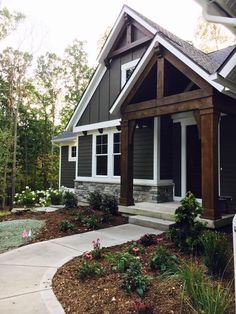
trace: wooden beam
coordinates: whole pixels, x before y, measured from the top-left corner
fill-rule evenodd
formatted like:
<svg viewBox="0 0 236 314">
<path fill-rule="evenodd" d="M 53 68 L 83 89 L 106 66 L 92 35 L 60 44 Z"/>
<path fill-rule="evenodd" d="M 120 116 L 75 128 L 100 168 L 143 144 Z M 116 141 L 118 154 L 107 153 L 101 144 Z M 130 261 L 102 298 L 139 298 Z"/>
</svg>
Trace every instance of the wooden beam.
<svg viewBox="0 0 236 314">
<path fill-rule="evenodd" d="M 159 106 L 167 106 L 167 105 L 183 103 L 190 100 L 196 100 L 206 98 L 213 95 L 203 90 L 194 90 L 196 91 L 192 91 L 175 95 L 165 97 L 158 99 L 154 99 L 138 103 L 128 105 L 125 110 L 125 112 L 133 112 L 141 110 L 145 110 Z"/>
<path fill-rule="evenodd" d="M 122 155 L 121 162 L 121 177 L 120 204 L 125 206 L 134 205 L 133 192 L 133 143 L 134 133 L 136 125 L 135 121 L 121 120 L 121 157 Z"/>
<path fill-rule="evenodd" d="M 157 99 L 155 106 L 153 103 L 153 99 L 150 103 L 150 108 L 146 108 L 138 111 L 127 112 L 123 113 L 123 118 L 127 120 L 139 119 L 158 116 L 163 115 L 189 111 L 193 110 L 211 108 L 212 104 L 212 97 L 205 97 L 207 98 L 187 100 L 183 102 L 171 104 L 159 104 Z M 128 108 L 130 107 L 129 105 Z"/>
<path fill-rule="evenodd" d="M 127 33 L 126 40 L 126 44 L 129 45 L 132 43 L 132 25 L 129 23 L 127 26 Z"/>
<path fill-rule="evenodd" d="M 110 54 L 109 52 L 108 58 L 113 58 L 113 57 L 121 54 L 131 49 L 143 44 L 144 44 L 151 40 L 150 39 L 149 37 L 146 37 L 142 38 L 138 40 L 126 45 L 126 46 L 123 47 L 113 51 Z"/>
<path fill-rule="evenodd" d="M 172 53 L 165 49 L 163 49 L 163 54 L 165 59 L 170 62 L 170 63 L 180 71 L 198 86 L 203 89 L 207 90 L 208 91 L 213 91 L 213 87 L 197 74 L 190 68 L 179 59 L 172 54 Z"/>
<path fill-rule="evenodd" d="M 151 69 L 154 64 L 155 64 L 156 60 L 156 56 L 153 56 L 149 62 L 145 69 L 142 73 L 142 74 L 138 79 L 131 91 L 124 102 L 123 103 L 121 109 L 122 114 L 124 112 L 126 107 L 130 102 L 137 91 L 141 85 L 144 80 L 145 80 Z"/>
<path fill-rule="evenodd" d="M 154 35 L 144 27 L 140 24 L 134 20 L 132 21 L 132 25 L 133 25 L 138 29 L 145 35 L 150 38 L 150 39 L 154 37 Z"/>
<path fill-rule="evenodd" d="M 218 183 L 218 132 L 219 112 L 212 108 L 204 110 L 200 110 L 201 130 L 201 149 L 202 185 L 202 200 L 203 212 L 202 217 L 207 219 L 211 219 L 213 220 L 221 218 L 221 214 L 220 214 L 218 197 L 219 193 L 218 188 L 219 184 Z"/>
<path fill-rule="evenodd" d="M 159 98 L 163 98 L 164 96 L 164 58 L 162 57 L 157 59 L 157 99 Z"/>
</svg>

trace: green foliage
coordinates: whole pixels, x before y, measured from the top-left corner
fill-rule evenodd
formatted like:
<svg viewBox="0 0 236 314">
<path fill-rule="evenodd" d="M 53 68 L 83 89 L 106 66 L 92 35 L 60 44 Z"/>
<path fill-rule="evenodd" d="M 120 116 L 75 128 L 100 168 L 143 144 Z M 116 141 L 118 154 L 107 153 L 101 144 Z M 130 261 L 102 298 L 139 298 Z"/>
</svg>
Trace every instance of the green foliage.
<svg viewBox="0 0 236 314">
<path fill-rule="evenodd" d="M 200 240 L 203 246 L 203 259 L 205 264 L 208 268 L 210 273 L 215 276 L 221 276 L 226 269 L 228 263 L 229 257 L 229 250 L 227 246 L 227 243 L 225 235 L 221 233 L 214 231 L 207 231 L 201 236 Z"/>
<path fill-rule="evenodd" d="M 18 204 L 26 206 L 35 206 L 39 201 L 39 197 L 36 192 L 31 190 L 27 185 L 25 189 L 20 193 L 15 195 L 15 200 L 16 204 Z"/>
<path fill-rule="evenodd" d="M 119 272 L 124 273 L 129 267 L 131 263 L 135 261 L 135 257 L 128 252 L 120 252 L 114 253 L 110 252 L 106 255 L 106 259 L 110 260 L 112 263 L 112 269 Z"/>
<path fill-rule="evenodd" d="M 63 201 L 63 192 L 59 190 L 57 190 L 49 189 L 50 196 L 50 200 L 52 205 L 61 205 Z"/>
<path fill-rule="evenodd" d="M 197 216 L 202 213 L 202 209 L 200 205 L 192 193 L 188 192 L 185 197 L 181 201 L 181 206 L 176 209 L 175 216 L 176 225 L 169 231 L 169 235 L 171 239 L 175 244 L 179 248 L 184 251 L 193 252 L 200 249 L 200 244 L 199 237 L 203 229 L 204 225 L 196 220 Z"/>
<path fill-rule="evenodd" d="M 58 224 L 59 230 L 63 232 L 72 231 L 74 228 L 74 224 L 71 223 L 67 220 L 62 220 L 64 221 L 60 221 Z"/>
<path fill-rule="evenodd" d="M 65 191 L 64 195 L 63 196 L 63 202 L 66 208 L 73 209 L 71 208 L 76 208 L 77 206 L 78 201 L 77 197 L 73 192 Z"/>
<path fill-rule="evenodd" d="M 156 252 L 152 254 L 150 263 L 150 267 L 152 270 L 156 270 L 162 273 L 166 272 L 170 273 L 176 272 L 178 263 L 177 257 L 176 256 L 171 254 L 169 250 L 164 246 L 163 245 L 159 245 L 156 250 Z"/>
<path fill-rule="evenodd" d="M 98 210 L 102 210 L 104 213 L 108 213 L 112 215 L 117 215 L 118 211 L 118 203 L 116 197 L 112 195 L 108 194 L 104 194 L 99 191 L 93 191 L 95 192 L 90 192 L 88 197 L 87 200 L 89 204 L 90 208 Z"/>
<path fill-rule="evenodd" d="M 89 192 L 89 194 L 87 200 L 91 209 L 101 210 L 102 202 L 102 193 L 99 191 L 95 191 L 93 192 Z"/>
<path fill-rule="evenodd" d="M 117 215 L 118 213 L 118 203 L 116 197 L 114 195 L 104 194 L 103 193 L 102 200 L 101 209 L 105 212 L 107 212 L 113 215 Z"/>
<path fill-rule="evenodd" d="M 180 268 L 179 275 L 183 282 L 183 295 L 187 300 L 192 308 L 196 313 L 217 314 L 221 314 L 228 313 L 228 308 L 232 305 L 233 299 L 229 287 L 223 287 L 219 282 L 215 285 L 210 282 L 201 269 L 196 263 L 186 263 Z"/>
<path fill-rule="evenodd" d="M 75 271 L 79 279 L 80 279 L 83 281 L 89 278 L 91 278 L 103 275 L 105 271 L 104 267 L 103 267 L 99 264 L 98 263 L 86 260 L 82 260 L 81 264 L 79 266 Z"/>
<path fill-rule="evenodd" d="M 148 286 L 150 279 L 149 277 L 142 275 L 142 267 L 141 263 L 137 260 L 133 261 L 131 261 L 129 267 L 122 276 L 122 278 L 121 287 L 127 291 L 128 293 L 135 292 L 139 295 L 137 296 L 143 297 L 145 292 L 148 288 Z"/>
<path fill-rule="evenodd" d="M 149 246 L 157 243 L 157 235 L 153 234 L 147 234 L 149 233 L 145 234 L 142 236 L 141 237 L 138 242 L 144 246 Z"/>
<path fill-rule="evenodd" d="M 90 214 L 85 216 L 82 220 L 83 225 L 85 225 L 88 229 L 95 230 L 99 229 L 100 225 L 99 221 L 95 213 L 91 212 Z"/>
</svg>

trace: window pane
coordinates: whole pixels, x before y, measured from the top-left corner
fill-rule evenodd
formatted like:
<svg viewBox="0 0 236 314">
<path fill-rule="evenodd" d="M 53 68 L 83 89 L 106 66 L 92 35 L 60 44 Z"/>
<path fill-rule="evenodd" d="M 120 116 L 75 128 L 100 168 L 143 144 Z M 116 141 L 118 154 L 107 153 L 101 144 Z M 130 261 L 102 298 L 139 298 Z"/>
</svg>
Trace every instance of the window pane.
<svg viewBox="0 0 236 314">
<path fill-rule="evenodd" d="M 96 139 L 96 144 L 101 144 L 102 138 L 102 136 L 97 136 Z"/>
<path fill-rule="evenodd" d="M 97 156 L 97 165 L 96 174 L 99 175 L 107 175 L 107 156 Z"/>
<path fill-rule="evenodd" d="M 114 143 L 120 142 L 120 133 L 114 133 Z"/>
<path fill-rule="evenodd" d="M 96 148 L 96 154 L 101 154 L 102 153 L 101 146 L 102 145 L 98 145 Z"/>
<path fill-rule="evenodd" d="M 102 135 L 102 142 L 103 144 L 107 144 L 107 135 Z"/>
<path fill-rule="evenodd" d="M 71 149 L 71 157 L 76 157 L 76 146 L 72 146 Z"/>
<path fill-rule="evenodd" d="M 118 143 L 119 144 L 114 144 L 114 153 L 120 153 L 120 144 Z"/>
<path fill-rule="evenodd" d="M 120 155 L 114 155 L 114 176 L 120 176 Z"/>
<path fill-rule="evenodd" d="M 107 144 L 103 145 L 102 146 L 102 154 L 107 154 Z"/>
</svg>

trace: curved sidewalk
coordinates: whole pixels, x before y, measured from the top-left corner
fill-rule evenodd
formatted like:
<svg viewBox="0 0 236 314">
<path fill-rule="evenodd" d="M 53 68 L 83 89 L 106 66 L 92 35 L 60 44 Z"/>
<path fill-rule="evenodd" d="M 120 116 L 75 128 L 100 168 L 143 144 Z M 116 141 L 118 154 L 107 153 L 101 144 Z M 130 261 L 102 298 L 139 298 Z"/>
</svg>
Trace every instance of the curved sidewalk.
<svg viewBox="0 0 236 314">
<path fill-rule="evenodd" d="M 37 243 L 29 245 L 4 253 L 0 255 L 0 313 L 3 314 L 45 314 L 49 313 L 60 314 L 64 313 L 63 309 L 53 293 L 51 286 L 52 279 L 58 268 L 74 257 L 80 255 L 85 251 L 92 249 L 92 241 L 100 238 L 102 247 L 107 247 L 124 243 L 128 241 L 139 239 L 144 233 L 154 233 L 158 234 L 163 232 L 158 230 L 129 224 L 118 226 L 65 237 Z"/>
</svg>

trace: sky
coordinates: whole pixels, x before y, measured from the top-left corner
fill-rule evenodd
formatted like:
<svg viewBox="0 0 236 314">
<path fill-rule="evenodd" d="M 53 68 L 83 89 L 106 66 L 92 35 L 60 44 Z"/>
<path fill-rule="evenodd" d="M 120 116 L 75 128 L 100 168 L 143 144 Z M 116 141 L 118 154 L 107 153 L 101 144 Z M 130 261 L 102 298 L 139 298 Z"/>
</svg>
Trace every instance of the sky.
<svg viewBox="0 0 236 314">
<path fill-rule="evenodd" d="M 187 40 L 192 40 L 198 17 L 201 15 L 201 7 L 193 0 L 94 0 L 24 0 L 0 0 L 1 7 L 6 7 L 11 11 L 19 11 L 26 15 L 26 20 L 14 33 L 1 43 L 0 50 L 9 45 L 21 50 L 27 50 L 36 55 L 44 54 L 46 51 L 55 52 L 60 55 L 67 45 L 71 44 L 74 39 L 82 40 L 87 42 L 85 49 L 88 55 L 90 65 L 95 65 L 98 52 L 97 47 L 97 43 L 107 28 L 113 26 L 123 5 L 126 4 L 175 34 L 180 37 Z"/>
</svg>

